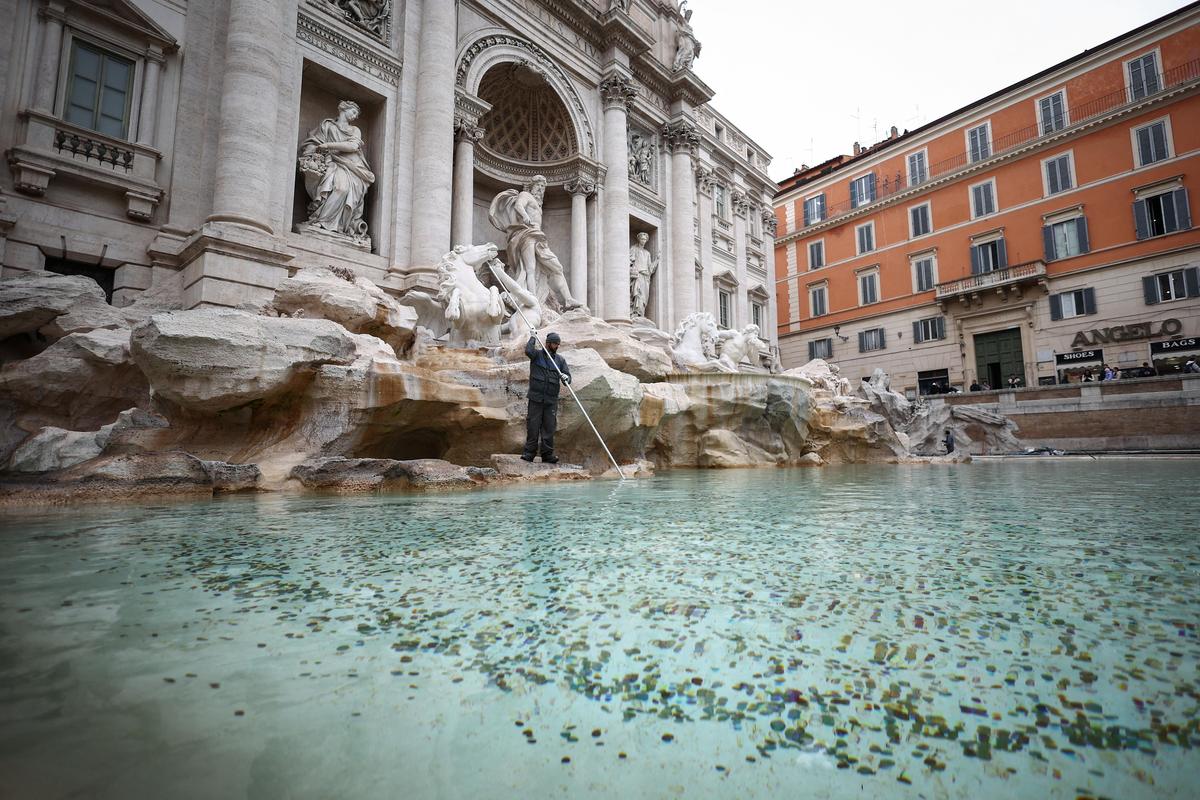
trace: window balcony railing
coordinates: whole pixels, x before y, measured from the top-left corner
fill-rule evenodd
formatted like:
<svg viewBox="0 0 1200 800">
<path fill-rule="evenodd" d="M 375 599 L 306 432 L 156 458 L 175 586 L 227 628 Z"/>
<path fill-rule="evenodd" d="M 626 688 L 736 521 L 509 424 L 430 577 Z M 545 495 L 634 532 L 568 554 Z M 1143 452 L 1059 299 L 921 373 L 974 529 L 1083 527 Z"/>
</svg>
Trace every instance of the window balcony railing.
<svg viewBox="0 0 1200 800">
<path fill-rule="evenodd" d="M 1147 101 L 1200 79 L 1200 59 L 1196 59 L 1157 74 L 1157 90 L 1141 96 L 1134 96 L 1133 89 L 1128 87 L 1072 104 L 1064 117 L 1062 126 L 1045 132 L 1039 123 L 990 139 L 989 155 L 976 161 L 987 161 L 1041 140 L 1053 137 L 1072 127 L 1115 113 L 1124 107 Z M 863 209 L 897 194 L 916 188 L 925 183 L 946 177 L 974 164 L 968 152 L 964 151 L 956 156 L 928 165 L 920 181 L 910 183 L 902 172 L 891 176 L 876 173 L 876 193 L 874 198 L 854 205 L 850 199 L 836 204 L 827 204 L 820 219 L 813 220 L 803 227 L 821 224 Z"/>
<path fill-rule="evenodd" d="M 1046 275 L 1046 267 L 1044 261 L 1038 260 L 975 275 L 960 279 L 937 284 L 935 288 L 936 298 L 940 300 L 963 295 L 977 294 L 988 289 L 1001 287 L 1042 278 Z"/>
</svg>

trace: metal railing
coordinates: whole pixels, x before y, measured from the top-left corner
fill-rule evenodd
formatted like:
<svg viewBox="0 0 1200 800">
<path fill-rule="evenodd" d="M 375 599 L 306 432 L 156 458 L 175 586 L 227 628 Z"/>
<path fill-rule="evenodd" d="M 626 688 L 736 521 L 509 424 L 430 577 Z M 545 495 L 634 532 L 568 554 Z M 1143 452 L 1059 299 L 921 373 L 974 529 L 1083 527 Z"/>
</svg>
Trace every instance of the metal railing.
<svg viewBox="0 0 1200 800">
<path fill-rule="evenodd" d="M 937 284 L 935 288 L 935 296 L 939 299 L 958 295 L 978 292 L 985 289 L 1014 283 L 1047 275 L 1044 261 L 1038 260 L 942 283 Z"/>
<path fill-rule="evenodd" d="M 55 149 L 61 152 L 65 151 L 76 157 L 81 156 L 88 161 L 94 160 L 103 165 L 109 165 L 115 170 L 119 169 L 127 173 L 132 170 L 135 154 L 132 149 L 120 146 L 112 140 L 103 139 L 98 135 L 86 135 L 60 128 L 55 131 Z"/>
<path fill-rule="evenodd" d="M 1045 132 L 1039 123 L 990 139 L 990 154 L 973 162 L 968 151 L 926 166 L 922 181 L 910 184 L 904 172 L 897 172 L 894 177 L 876 173 L 876 196 L 871 200 L 854 206 L 850 200 L 835 204 L 827 204 L 822 219 L 801 225 L 807 228 L 870 206 L 887 198 L 963 169 L 978 161 L 984 161 L 1057 134 L 1069 128 L 1109 114 L 1125 106 L 1152 98 L 1200 78 L 1200 59 L 1196 59 L 1156 74 L 1157 87 L 1154 91 L 1136 96 L 1133 87 L 1127 87 L 1074 104 L 1063 114 L 1064 126 Z"/>
</svg>

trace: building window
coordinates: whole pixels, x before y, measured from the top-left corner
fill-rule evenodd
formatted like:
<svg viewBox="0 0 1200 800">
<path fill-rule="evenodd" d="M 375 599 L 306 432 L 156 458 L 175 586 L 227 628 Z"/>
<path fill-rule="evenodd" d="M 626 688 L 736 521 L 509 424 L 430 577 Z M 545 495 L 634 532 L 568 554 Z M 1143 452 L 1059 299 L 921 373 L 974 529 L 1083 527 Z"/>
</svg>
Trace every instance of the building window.
<svg viewBox="0 0 1200 800">
<path fill-rule="evenodd" d="M 761 303 L 753 302 L 751 304 L 751 311 L 752 323 L 760 329 L 761 332 L 763 325 L 763 306 Z"/>
<path fill-rule="evenodd" d="M 823 339 L 809 341 L 808 345 L 809 359 L 830 359 L 832 356 L 832 338 L 825 338 Z"/>
<path fill-rule="evenodd" d="M 1089 245 L 1086 219 L 1081 216 L 1070 219 L 1046 224 L 1043 229 L 1045 256 L 1047 261 L 1053 261 L 1076 256 L 1089 251 Z"/>
<path fill-rule="evenodd" d="M 918 258 L 913 260 L 914 282 L 916 292 L 923 292 L 933 290 L 936 285 L 936 269 L 934 257 L 931 255 Z"/>
<path fill-rule="evenodd" d="M 879 297 L 878 284 L 878 271 L 872 271 L 858 275 L 859 301 L 860 305 L 866 305 L 878 302 Z"/>
<path fill-rule="evenodd" d="M 1038 100 L 1038 117 L 1041 134 L 1044 135 L 1061 130 L 1067 126 L 1065 103 L 1065 92 L 1061 90 L 1049 96 Z"/>
<path fill-rule="evenodd" d="M 969 162 L 974 163 L 991 157 L 990 123 L 985 123 L 967 131 Z"/>
<path fill-rule="evenodd" d="M 72 45 L 69 79 L 63 117 L 67 122 L 124 140 L 128 135 L 134 68 L 134 62 L 75 38 Z"/>
<path fill-rule="evenodd" d="M 852 208 L 857 208 L 872 202 L 876 199 L 876 178 L 874 174 L 868 174 L 851 181 L 850 185 L 851 203 Z"/>
<path fill-rule="evenodd" d="M 913 238 L 929 234 L 932 230 L 931 215 L 931 206 L 929 202 L 910 208 L 910 237 Z"/>
<path fill-rule="evenodd" d="M 1004 238 L 998 238 L 993 240 L 972 245 L 971 250 L 971 270 L 973 275 L 987 273 L 1007 267 L 1006 245 Z"/>
<path fill-rule="evenodd" d="M 933 340 L 940 340 L 945 338 L 945 322 L 944 317 L 939 316 L 914 321 L 913 326 L 913 338 L 916 343 L 920 343 Z"/>
<path fill-rule="evenodd" d="M 1095 314 L 1096 310 L 1095 293 L 1093 287 L 1050 295 L 1050 302 L 1051 320 L 1055 321 L 1067 318 Z"/>
<path fill-rule="evenodd" d="M 868 352 L 886 348 L 886 336 L 883 328 L 875 328 L 859 332 L 858 336 L 859 344 L 859 352 Z"/>
<path fill-rule="evenodd" d="M 731 303 L 732 299 L 730 293 L 724 290 L 718 290 L 719 323 L 721 327 L 726 328 L 731 327 Z"/>
<path fill-rule="evenodd" d="M 822 222 L 825 218 L 825 195 L 821 194 L 814 197 L 806 199 L 803 204 L 803 223 L 805 227 Z"/>
<path fill-rule="evenodd" d="M 1168 159 L 1171 155 L 1167 123 L 1164 119 L 1133 129 L 1133 135 L 1136 161 L 1138 166 L 1142 167 Z"/>
<path fill-rule="evenodd" d="M 1157 55 L 1154 51 L 1127 62 L 1130 96 L 1131 100 L 1137 100 L 1160 91 L 1161 83 L 1157 63 Z"/>
<path fill-rule="evenodd" d="M 996 212 L 995 181 L 994 179 L 978 184 L 971 187 L 971 196 L 972 218 L 984 217 Z"/>
<path fill-rule="evenodd" d="M 1200 267 L 1192 267 L 1143 277 L 1145 301 L 1148 305 L 1190 298 L 1200 297 Z"/>
<path fill-rule="evenodd" d="M 1140 198 L 1133 203 L 1136 233 L 1139 240 L 1167 234 L 1177 231 L 1190 229 L 1191 223 L 1188 199 L 1186 189 L 1179 188 Z"/>
<path fill-rule="evenodd" d="M 1071 153 L 1065 153 L 1042 161 L 1044 167 L 1045 191 L 1047 196 L 1053 195 L 1074 188 Z"/>
<path fill-rule="evenodd" d="M 714 188 L 714 195 L 715 205 L 718 217 L 722 219 L 728 219 L 728 214 L 727 193 L 725 187 L 717 184 Z"/>
<path fill-rule="evenodd" d="M 913 186 L 925 182 L 928 178 L 927 152 L 924 150 L 907 155 L 908 179 L 908 185 Z"/>
<path fill-rule="evenodd" d="M 822 316 L 828 313 L 827 298 L 827 289 L 825 285 L 810 287 L 809 291 L 810 309 L 810 313 L 812 317 L 817 317 Z"/>
<path fill-rule="evenodd" d="M 869 222 L 855 227 L 856 234 L 857 254 L 861 255 L 875 250 L 874 231 L 874 222 Z"/>
<path fill-rule="evenodd" d="M 811 242 L 808 245 L 808 252 L 809 266 L 810 270 L 819 269 L 825 265 L 824 245 L 823 240 L 819 241 Z"/>
</svg>

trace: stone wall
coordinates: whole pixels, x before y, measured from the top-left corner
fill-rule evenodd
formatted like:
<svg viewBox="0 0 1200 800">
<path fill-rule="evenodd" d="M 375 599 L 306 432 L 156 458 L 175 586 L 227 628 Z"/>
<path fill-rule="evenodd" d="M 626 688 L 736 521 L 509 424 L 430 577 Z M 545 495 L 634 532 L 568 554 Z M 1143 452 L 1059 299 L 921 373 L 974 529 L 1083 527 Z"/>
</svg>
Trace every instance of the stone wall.
<svg viewBox="0 0 1200 800">
<path fill-rule="evenodd" d="M 1200 375 L 1173 376 L 1014 390 L 978 392 L 930 400 L 933 405 L 977 405 L 1007 416 L 1018 425 L 1020 441 L 1030 447 L 1049 447 L 1068 450 L 1104 451 L 1109 450 L 1151 450 L 1162 451 L 1200 449 Z"/>
</svg>

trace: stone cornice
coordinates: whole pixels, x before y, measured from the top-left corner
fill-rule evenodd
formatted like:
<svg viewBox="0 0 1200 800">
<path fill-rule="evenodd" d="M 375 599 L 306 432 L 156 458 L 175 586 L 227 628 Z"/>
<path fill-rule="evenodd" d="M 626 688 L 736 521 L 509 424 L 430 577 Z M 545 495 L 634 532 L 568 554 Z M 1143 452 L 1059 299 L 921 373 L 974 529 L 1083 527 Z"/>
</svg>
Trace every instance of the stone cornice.
<svg viewBox="0 0 1200 800">
<path fill-rule="evenodd" d="M 491 104 L 467 92 L 460 86 L 455 86 L 455 126 L 466 125 L 474 126 L 492 108 Z"/>
<path fill-rule="evenodd" d="M 650 51 L 656 41 L 653 37 L 636 26 L 627 12 L 613 6 L 601 16 L 600 25 L 603 44 L 616 47 L 631 55 L 636 56 Z"/>
</svg>

